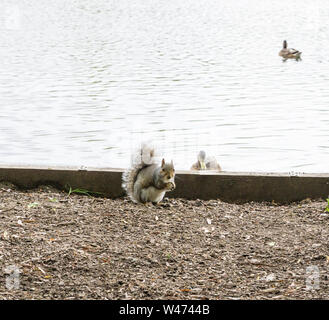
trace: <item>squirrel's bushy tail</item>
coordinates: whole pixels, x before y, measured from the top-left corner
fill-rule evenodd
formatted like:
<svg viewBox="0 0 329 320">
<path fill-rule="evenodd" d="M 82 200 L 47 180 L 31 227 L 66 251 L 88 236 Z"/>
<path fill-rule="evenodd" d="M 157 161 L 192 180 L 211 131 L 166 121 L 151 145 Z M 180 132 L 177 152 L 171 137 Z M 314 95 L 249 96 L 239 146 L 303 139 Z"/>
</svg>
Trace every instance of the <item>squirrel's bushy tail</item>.
<svg viewBox="0 0 329 320">
<path fill-rule="evenodd" d="M 134 198 L 134 184 L 136 180 L 138 173 L 145 167 L 151 165 L 155 163 L 155 151 L 153 146 L 143 143 L 139 149 L 135 153 L 132 158 L 132 162 L 131 167 L 126 170 L 125 171 L 122 176 L 122 186 L 131 200 L 134 202 L 138 202 L 139 200 Z"/>
</svg>

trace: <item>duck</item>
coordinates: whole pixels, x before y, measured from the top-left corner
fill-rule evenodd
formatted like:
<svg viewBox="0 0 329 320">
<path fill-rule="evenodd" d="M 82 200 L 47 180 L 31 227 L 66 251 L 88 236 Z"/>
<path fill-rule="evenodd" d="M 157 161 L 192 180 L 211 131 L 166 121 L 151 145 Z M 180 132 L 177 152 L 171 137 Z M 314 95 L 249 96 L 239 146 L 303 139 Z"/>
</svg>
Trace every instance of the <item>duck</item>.
<svg viewBox="0 0 329 320">
<path fill-rule="evenodd" d="M 291 48 L 287 48 L 287 42 L 285 39 L 283 42 L 283 47 L 281 51 L 279 52 L 279 56 L 283 57 L 285 59 L 296 59 L 296 60 L 300 59 L 300 55 L 303 53 L 295 49 Z"/>
<path fill-rule="evenodd" d="M 217 160 L 213 157 L 206 157 L 206 155 L 205 151 L 201 150 L 198 154 L 197 158 L 197 162 L 192 165 L 191 170 L 213 170 L 222 171 L 221 167 L 218 163 Z"/>
</svg>

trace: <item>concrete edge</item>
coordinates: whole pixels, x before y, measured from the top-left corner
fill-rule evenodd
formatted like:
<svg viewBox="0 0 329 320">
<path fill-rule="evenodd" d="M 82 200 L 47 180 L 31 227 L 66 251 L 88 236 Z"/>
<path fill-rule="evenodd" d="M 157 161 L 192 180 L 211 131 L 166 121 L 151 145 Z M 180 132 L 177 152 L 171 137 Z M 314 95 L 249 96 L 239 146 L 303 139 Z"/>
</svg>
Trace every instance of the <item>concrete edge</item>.
<svg viewBox="0 0 329 320">
<path fill-rule="evenodd" d="M 231 172 L 213 172 L 209 171 L 203 172 L 177 171 L 176 176 L 176 189 L 165 194 L 169 197 L 192 199 L 220 199 L 227 202 L 237 202 L 237 203 L 254 201 L 258 202 L 269 201 L 274 201 L 278 203 L 288 203 L 302 200 L 307 198 L 316 199 L 329 197 L 329 173 L 307 174 L 271 173 Z M 124 195 L 124 191 L 121 186 L 121 179 L 124 169 L 106 168 L 51 167 L 12 166 L 0 165 L 0 181 L 10 182 L 25 190 L 48 184 L 64 190 L 67 185 L 73 188 L 81 188 L 100 193 L 109 198 L 117 198 Z"/>
</svg>

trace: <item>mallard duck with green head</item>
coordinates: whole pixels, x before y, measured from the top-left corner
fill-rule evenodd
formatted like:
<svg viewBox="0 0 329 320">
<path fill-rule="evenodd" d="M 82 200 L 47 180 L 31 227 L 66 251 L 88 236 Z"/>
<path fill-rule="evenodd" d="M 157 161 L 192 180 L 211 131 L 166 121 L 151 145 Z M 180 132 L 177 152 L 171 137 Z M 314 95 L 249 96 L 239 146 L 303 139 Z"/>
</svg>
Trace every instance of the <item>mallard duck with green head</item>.
<svg viewBox="0 0 329 320">
<path fill-rule="evenodd" d="M 279 53 L 279 56 L 283 57 L 285 60 L 288 59 L 294 59 L 299 60 L 302 53 L 302 52 L 299 51 L 295 49 L 291 48 L 287 48 L 287 42 L 285 39 L 283 42 L 283 47 Z"/>
</svg>

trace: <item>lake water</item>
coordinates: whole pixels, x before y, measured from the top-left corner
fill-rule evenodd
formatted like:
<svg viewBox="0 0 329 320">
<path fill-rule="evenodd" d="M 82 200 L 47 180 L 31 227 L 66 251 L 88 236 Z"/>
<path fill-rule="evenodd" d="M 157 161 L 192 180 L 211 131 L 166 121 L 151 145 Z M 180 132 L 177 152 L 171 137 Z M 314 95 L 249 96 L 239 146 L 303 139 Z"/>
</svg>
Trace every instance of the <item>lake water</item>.
<svg viewBox="0 0 329 320">
<path fill-rule="evenodd" d="M 197 152 L 201 149 L 216 157 L 225 171 L 262 171 L 329 172 L 329 0 L 240 0 L 236 1 L 204 0 L 47 0 L 3 1 L 0 17 L 0 164 L 69 165 L 124 168 L 129 165 L 131 152 L 143 140 L 153 140 L 168 159 L 173 158 L 177 169 L 188 169 L 195 160 Z M 277 55 L 285 38 L 289 46 L 303 51 L 302 61 L 284 61 Z"/>
</svg>

